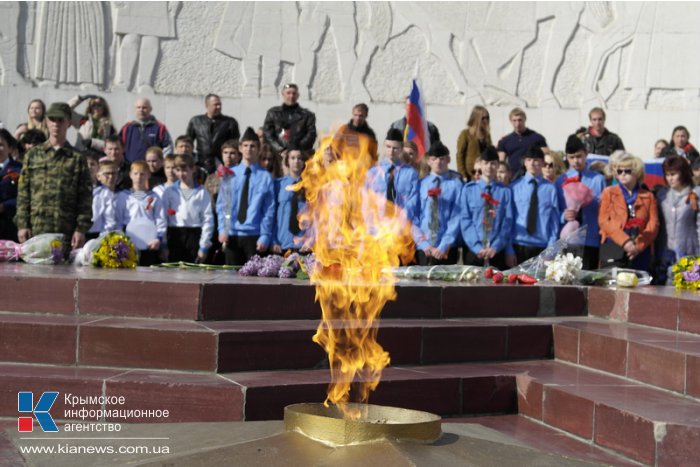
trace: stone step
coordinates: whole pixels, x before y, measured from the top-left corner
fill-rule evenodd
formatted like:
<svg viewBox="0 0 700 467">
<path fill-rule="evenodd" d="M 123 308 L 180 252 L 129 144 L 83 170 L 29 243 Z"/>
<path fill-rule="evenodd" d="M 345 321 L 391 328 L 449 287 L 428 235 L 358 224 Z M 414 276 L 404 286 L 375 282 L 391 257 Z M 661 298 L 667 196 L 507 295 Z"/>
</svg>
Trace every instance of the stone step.
<svg viewBox="0 0 700 467">
<path fill-rule="evenodd" d="M 0 417 L 17 417 L 17 391 L 32 391 L 36 398 L 45 391 L 59 391 L 59 397 L 49 413 L 57 420 L 77 420 L 81 415 L 66 410 L 93 410 L 104 409 L 168 411 L 168 417 L 111 416 L 102 421 L 132 423 L 167 423 L 197 421 L 281 420 L 285 405 L 301 402 L 323 402 L 330 379 L 329 370 L 314 370 L 230 373 L 222 374 L 142 370 L 123 370 L 104 368 L 73 368 L 51 365 L 4 364 L 0 365 L 0 393 L 6 394 L 0 401 Z M 385 370 L 380 384 L 369 402 L 428 411 L 447 416 L 502 413 L 514 413 L 516 409 L 516 386 L 514 373 L 499 369 L 497 365 L 477 364 L 461 364 L 459 373 L 452 370 L 444 374 L 440 366 L 413 368 L 389 368 Z M 101 406 L 97 404 L 73 405 L 68 402 L 74 397 L 124 397 L 124 404 Z"/>
<path fill-rule="evenodd" d="M 243 419 L 243 387 L 218 375 L 210 373 L 174 372 L 96 368 L 80 368 L 50 365 L 8 364 L 1 363 L 0 371 L 0 416 L 17 417 L 17 393 L 21 391 L 33 391 L 35 402 L 44 391 L 58 391 L 59 395 L 50 413 L 55 420 L 82 420 L 81 414 L 65 412 L 69 410 L 84 410 L 112 409 L 137 411 L 168 411 L 168 417 L 136 416 L 141 414 L 135 412 L 119 414 L 127 417 L 113 416 L 101 420 L 121 423 L 168 423 L 200 421 L 235 421 Z M 75 396 L 84 398 L 106 396 L 124 397 L 124 405 L 74 404 L 68 402 Z M 85 418 L 85 422 L 95 422 L 95 418 Z"/>
<path fill-rule="evenodd" d="M 669 330 L 700 334 L 700 295 L 689 291 L 678 291 L 671 287 L 641 287 L 633 289 L 612 289 L 597 287 L 591 287 L 588 291 L 588 315 L 616 321 L 627 322 Z"/>
<path fill-rule="evenodd" d="M 648 465 L 668 466 L 697 465 L 697 444 L 700 439 L 700 404 L 695 400 L 621 378 L 593 371 L 573 365 L 552 361 L 534 364 L 528 362 L 503 364 L 505 368 L 517 372 L 518 407 L 519 413 L 571 434 L 587 442 L 614 451 L 635 461 Z"/>
<path fill-rule="evenodd" d="M 2 263 L 0 267 L 0 289 L 13 291 L 1 305 L 0 311 L 24 313 L 44 313 L 80 316 L 100 316 L 200 320 L 204 321 L 227 320 L 317 319 L 321 316 L 319 305 L 314 302 L 315 288 L 306 280 L 243 277 L 230 271 L 155 270 L 144 268 L 111 271 L 63 266 L 47 267 Z M 422 282 L 403 280 L 397 284 L 397 300 L 387 304 L 383 312 L 385 318 L 429 319 L 473 317 L 583 316 L 586 312 L 586 287 L 539 287 L 496 285 L 470 285 L 446 282 Z"/>
<path fill-rule="evenodd" d="M 557 359 L 592 368 L 628 378 L 689 396 L 700 398 L 700 336 L 694 334 L 670 331 L 626 323 L 589 319 L 584 321 L 562 321 L 554 325 L 555 355 Z"/>
<path fill-rule="evenodd" d="M 575 438 L 560 430 L 556 430 L 541 423 L 537 423 L 521 415 L 509 414 L 510 415 L 481 416 L 453 419 L 449 418 L 443 419 L 443 423 L 456 423 L 481 426 L 493 431 L 495 436 L 505 437 L 522 446 L 554 453 L 564 457 L 583 460 L 599 464 L 630 467 L 640 465 L 635 462 L 607 450 Z"/>
<path fill-rule="evenodd" d="M 126 368 L 165 369 L 220 372 L 312 368 L 319 365 L 327 365 L 326 353 L 311 339 L 319 323 L 314 320 L 243 321 L 199 322 L 175 320 L 104 317 L 100 318 L 48 315 L 6 313 L 0 315 L 0 362 L 39 363 Z M 389 353 L 394 365 L 422 365 L 470 361 L 487 361 L 552 357 L 552 331 L 550 318 L 523 319 L 381 320 L 378 340 Z"/>
</svg>

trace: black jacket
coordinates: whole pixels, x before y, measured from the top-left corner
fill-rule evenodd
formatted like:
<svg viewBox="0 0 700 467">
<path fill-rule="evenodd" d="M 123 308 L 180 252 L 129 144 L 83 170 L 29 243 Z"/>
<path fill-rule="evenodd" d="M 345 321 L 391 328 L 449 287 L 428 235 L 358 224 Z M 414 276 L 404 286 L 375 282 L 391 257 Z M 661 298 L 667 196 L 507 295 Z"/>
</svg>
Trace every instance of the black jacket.
<svg viewBox="0 0 700 467">
<path fill-rule="evenodd" d="M 221 149 L 222 144 L 231 139 L 238 139 L 240 135 L 238 123 L 235 118 L 229 116 L 221 115 L 213 119 L 211 119 L 205 114 L 192 117 L 187 128 L 186 134 L 196 142 L 196 150 L 202 160 L 220 157 Z"/>
<path fill-rule="evenodd" d="M 585 133 L 582 139 L 585 147 L 588 154 L 604 155 L 608 156 L 617 150 L 624 150 L 625 148 L 621 138 L 616 134 L 604 129 L 603 135 L 597 137 L 590 134 L 590 130 Z"/>
<path fill-rule="evenodd" d="M 279 153 L 286 149 L 289 144 L 296 141 L 302 150 L 308 150 L 312 149 L 317 136 L 315 124 L 316 120 L 314 113 L 296 104 L 292 106 L 283 105 L 270 108 L 267 113 L 264 124 L 264 138 L 266 143 L 271 147 L 274 152 Z"/>
</svg>

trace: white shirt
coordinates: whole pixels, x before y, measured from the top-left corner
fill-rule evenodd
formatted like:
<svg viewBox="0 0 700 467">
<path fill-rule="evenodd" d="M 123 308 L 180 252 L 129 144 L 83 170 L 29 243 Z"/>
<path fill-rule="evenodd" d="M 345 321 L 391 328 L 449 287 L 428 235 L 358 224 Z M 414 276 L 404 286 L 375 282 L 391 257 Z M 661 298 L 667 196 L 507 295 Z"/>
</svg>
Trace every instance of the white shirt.
<svg viewBox="0 0 700 467">
<path fill-rule="evenodd" d="M 93 188 L 92 217 L 92 225 L 88 233 L 102 233 L 106 231 L 115 230 L 117 226 L 115 210 L 115 193 L 103 185 L 99 185 Z"/>
<path fill-rule="evenodd" d="M 124 229 L 133 219 L 147 219 L 155 224 L 158 236 L 163 244 L 166 240 L 167 223 L 161 200 L 153 191 L 147 191 L 146 196 L 142 199 L 138 199 L 132 190 L 122 190 L 116 196 L 116 218 L 118 227 Z"/>
<path fill-rule="evenodd" d="M 211 241 L 214 229 L 214 223 L 211 199 L 208 191 L 202 185 L 197 185 L 193 190 L 188 200 L 184 198 L 179 181 L 166 188 L 163 195 L 163 210 L 167 219 L 168 226 L 177 227 L 198 227 L 202 229 L 199 245 L 201 251 L 206 252 L 211 245 Z"/>
</svg>

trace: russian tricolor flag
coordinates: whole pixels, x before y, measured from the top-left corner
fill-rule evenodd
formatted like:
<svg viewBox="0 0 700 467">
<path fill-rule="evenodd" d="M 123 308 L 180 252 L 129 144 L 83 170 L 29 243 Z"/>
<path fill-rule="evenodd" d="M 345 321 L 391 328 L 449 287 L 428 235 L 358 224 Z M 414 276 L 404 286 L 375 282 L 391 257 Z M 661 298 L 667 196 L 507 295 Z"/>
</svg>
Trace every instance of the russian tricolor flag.
<svg viewBox="0 0 700 467">
<path fill-rule="evenodd" d="M 429 137 L 425 104 L 416 80 L 412 80 L 412 87 L 407 104 L 406 115 L 406 126 L 404 132 L 404 141 L 412 141 L 418 146 L 418 153 L 417 160 L 420 160 L 429 148 Z"/>
</svg>

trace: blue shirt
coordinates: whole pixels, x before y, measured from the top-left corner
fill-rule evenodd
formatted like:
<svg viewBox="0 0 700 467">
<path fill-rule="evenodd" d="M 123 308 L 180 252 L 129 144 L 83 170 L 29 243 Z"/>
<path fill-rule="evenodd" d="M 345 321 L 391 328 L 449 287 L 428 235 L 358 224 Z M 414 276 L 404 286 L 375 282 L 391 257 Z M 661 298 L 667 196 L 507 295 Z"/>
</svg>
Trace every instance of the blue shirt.
<svg viewBox="0 0 700 467">
<path fill-rule="evenodd" d="M 599 247 L 600 241 L 598 215 L 601 194 L 606 186 L 605 177 L 600 173 L 587 170 L 582 170 L 582 182 L 593 191 L 594 198 L 590 203 L 582 208 L 582 224 L 587 226 L 585 244 L 586 246 Z M 564 210 L 567 209 L 562 185 L 567 178 L 578 177 L 578 171 L 571 169 L 560 176 L 555 183 L 557 190 L 559 201 L 559 208 L 561 212 L 561 224 L 567 223 L 564 219 Z"/>
<path fill-rule="evenodd" d="M 388 160 L 384 160 L 368 170 L 365 186 L 377 193 L 386 196 L 390 168 L 394 166 L 394 184 L 396 192 L 396 197 L 395 204 L 402 208 L 406 211 L 407 218 L 411 221 L 416 220 L 418 205 L 418 174 L 413 168 L 400 162 L 395 164 Z"/>
<path fill-rule="evenodd" d="M 554 244 L 557 239 L 560 228 L 560 214 L 556 187 L 541 176 L 537 178 L 538 208 L 537 224 L 534 235 L 530 235 L 527 230 L 527 221 L 533 187 L 529 182 L 535 177 L 527 173 L 511 184 L 515 208 L 515 221 L 513 239 L 513 244 L 543 248 Z"/>
<path fill-rule="evenodd" d="M 460 205 L 461 205 L 460 224 L 462 235 L 469 249 L 474 253 L 479 253 L 484 247 L 484 214 L 485 200 L 481 195 L 486 192 L 487 184 L 483 179 L 465 184 L 462 190 Z M 496 181 L 490 181 L 491 197 L 499 203 L 494 206 L 495 215 L 489 237 L 490 247 L 498 253 L 507 247 L 510 252 L 514 221 L 513 195 L 511 189 Z"/>
<path fill-rule="evenodd" d="M 530 146 L 535 145 L 546 148 L 547 144 L 545 138 L 540 134 L 528 128 L 526 128 L 523 134 L 511 133 L 502 138 L 498 143 L 497 150 L 506 154 L 507 160 L 513 174 L 517 173 L 521 166 L 522 159 L 525 153 Z"/>
<path fill-rule="evenodd" d="M 305 234 L 303 229 L 296 237 L 289 231 L 289 226 L 291 214 L 292 199 L 295 192 L 285 189 L 289 186 L 297 183 L 299 179 L 289 176 L 285 176 L 274 181 L 275 189 L 275 205 L 276 211 L 273 244 L 280 245 L 283 250 L 290 249 L 299 249 L 302 243 L 295 243 L 293 238 L 301 238 Z M 298 209 L 300 213 L 306 206 L 305 200 L 299 196 Z"/>
<path fill-rule="evenodd" d="M 257 164 L 246 165 L 242 163 L 233 168 L 234 175 L 226 181 L 222 179 L 222 183 L 228 183 L 231 195 L 231 214 L 228 236 L 259 236 L 258 242 L 268 247 L 272 239 L 274 220 L 274 184 L 270 173 Z M 241 224 L 237 219 L 241 195 L 245 179 L 245 171 L 247 167 L 251 167 L 248 196 L 248 208 L 245 222 Z M 219 196 L 216 207 L 219 233 L 224 233 L 225 217 L 223 199 Z"/>
<path fill-rule="evenodd" d="M 430 246 L 437 247 L 441 252 L 446 253 L 448 249 L 455 246 L 459 230 L 459 198 L 462 187 L 462 181 L 453 179 L 449 172 L 440 176 L 431 173 L 420 181 L 419 196 L 418 221 L 413 230 L 414 240 L 418 249 L 423 250 Z M 437 196 L 438 204 L 438 228 L 434 244 L 431 244 L 431 231 L 430 226 L 434 197 L 428 195 L 428 190 L 437 187 L 437 178 L 440 178 L 440 187 L 441 193 Z"/>
</svg>

